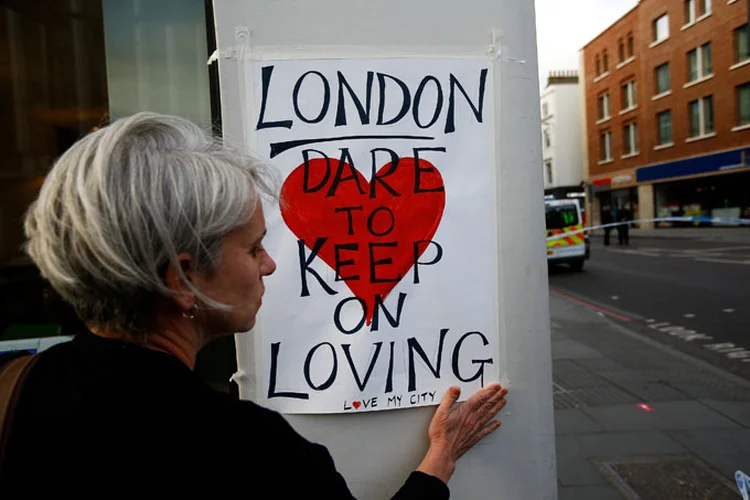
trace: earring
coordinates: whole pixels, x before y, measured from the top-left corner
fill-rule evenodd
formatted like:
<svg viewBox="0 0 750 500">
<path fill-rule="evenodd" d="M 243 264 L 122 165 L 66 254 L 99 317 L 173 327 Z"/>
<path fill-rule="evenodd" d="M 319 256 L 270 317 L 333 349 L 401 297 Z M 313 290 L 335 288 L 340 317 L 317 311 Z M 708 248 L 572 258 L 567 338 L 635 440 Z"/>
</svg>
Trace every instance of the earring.
<svg viewBox="0 0 750 500">
<path fill-rule="evenodd" d="M 188 312 L 182 312 L 182 316 L 187 319 L 193 320 L 195 317 L 195 312 L 197 308 L 197 306 L 193 305 Z"/>
</svg>

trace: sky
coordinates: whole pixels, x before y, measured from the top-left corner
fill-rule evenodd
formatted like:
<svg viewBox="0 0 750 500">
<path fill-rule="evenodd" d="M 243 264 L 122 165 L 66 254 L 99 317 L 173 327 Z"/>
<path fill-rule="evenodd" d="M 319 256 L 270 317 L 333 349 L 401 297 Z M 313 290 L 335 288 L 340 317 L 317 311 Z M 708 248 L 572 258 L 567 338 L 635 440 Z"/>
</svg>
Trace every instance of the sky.
<svg viewBox="0 0 750 500">
<path fill-rule="evenodd" d="M 538 56 L 540 89 L 545 88 L 549 71 L 564 70 L 578 70 L 579 50 L 637 4 L 637 0 L 535 0 L 536 9 Z"/>
</svg>

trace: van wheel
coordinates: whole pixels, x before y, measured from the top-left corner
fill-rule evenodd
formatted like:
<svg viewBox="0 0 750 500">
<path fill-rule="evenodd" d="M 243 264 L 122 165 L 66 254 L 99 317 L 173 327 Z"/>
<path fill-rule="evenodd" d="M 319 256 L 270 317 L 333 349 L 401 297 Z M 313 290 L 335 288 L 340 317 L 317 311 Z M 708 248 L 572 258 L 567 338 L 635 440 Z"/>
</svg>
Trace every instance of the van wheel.
<svg viewBox="0 0 750 500">
<path fill-rule="evenodd" d="M 579 272 L 583 271 L 584 267 L 584 260 L 579 260 L 581 261 L 575 261 L 570 263 L 570 266 L 573 271 Z"/>
</svg>

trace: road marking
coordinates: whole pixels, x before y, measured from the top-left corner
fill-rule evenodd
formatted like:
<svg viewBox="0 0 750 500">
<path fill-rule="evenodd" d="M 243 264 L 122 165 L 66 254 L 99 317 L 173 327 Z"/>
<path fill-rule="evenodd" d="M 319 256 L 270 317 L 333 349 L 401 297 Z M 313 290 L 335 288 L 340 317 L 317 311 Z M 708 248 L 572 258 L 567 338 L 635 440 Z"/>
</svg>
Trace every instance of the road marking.
<svg viewBox="0 0 750 500">
<path fill-rule="evenodd" d="M 725 308 L 727 309 L 723 309 L 723 312 L 728 313 L 733 313 L 734 311 L 734 309 L 730 308 Z"/>
<path fill-rule="evenodd" d="M 654 257 L 661 257 L 661 254 L 636 250 L 629 250 L 611 249 L 606 250 L 615 253 L 621 253 L 625 254 L 645 256 Z"/>
<path fill-rule="evenodd" d="M 687 318 L 694 318 L 695 316 L 695 314 L 689 313 L 688 314 L 684 314 L 684 317 Z"/>
<path fill-rule="evenodd" d="M 652 319 L 647 319 L 645 322 L 648 324 L 656 322 L 656 320 Z"/>
<path fill-rule="evenodd" d="M 746 265 L 750 265 L 750 261 L 739 261 L 723 259 L 713 258 L 694 258 L 695 261 L 703 262 L 718 263 L 735 264 Z"/>
<path fill-rule="evenodd" d="M 618 300 L 619 298 L 619 296 L 615 295 L 611 296 L 611 299 L 614 300 Z"/>
<path fill-rule="evenodd" d="M 619 314 L 604 308 L 597 306 L 586 301 L 566 294 L 554 288 L 550 288 L 550 293 L 554 294 L 565 299 L 578 303 L 588 308 L 598 312 L 602 314 L 619 320 L 625 322 L 631 322 L 632 319 L 624 315 Z"/>
<path fill-rule="evenodd" d="M 682 250 L 683 252 L 690 253 L 699 253 L 697 254 L 705 253 L 722 252 L 731 250 L 746 249 L 750 249 L 750 246 L 735 246 L 733 247 L 722 247 L 718 248 L 700 249 Z"/>
</svg>

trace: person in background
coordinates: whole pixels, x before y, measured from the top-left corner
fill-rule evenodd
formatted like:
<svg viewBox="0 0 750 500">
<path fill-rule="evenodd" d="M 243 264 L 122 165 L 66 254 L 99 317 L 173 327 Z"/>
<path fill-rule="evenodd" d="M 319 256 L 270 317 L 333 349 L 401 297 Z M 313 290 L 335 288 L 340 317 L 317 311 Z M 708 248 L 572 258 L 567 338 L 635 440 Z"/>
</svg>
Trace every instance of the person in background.
<svg viewBox="0 0 750 500">
<path fill-rule="evenodd" d="M 275 197 L 273 174 L 257 160 L 210 139 L 194 123 L 175 117 L 139 112 L 92 133 L 75 143 L 54 165 L 26 217 L 27 252 L 53 287 L 71 304 L 91 330 L 41 353 L 22 387 L 0 472 L 0 498 L 227 498 L 232 497 L 349 499 L 353 497 L 327 449 L 300 436 L 281 415 L 248 401 L 241 401 L 207 387 L 193 372 L 197 353 L 214 338 L 253 329 L 267 279 L 277 266 L 262 244 L 267 231 L 260 197 Z M 429 450 L 394 499 L 448 499 L 448 482 L 460 457 L 501 425 L 494 418 L 506 403 L 506 389 L 491 383 L 458 406 L 459 388 L 450 387 L 427 429 Z"/>
<path fill-rule="evenodd" d="M 614 222 L 611 205 L 607 204 L 602 207 L 601 213 L 601 224 L 604 225 L 612 224 Z M 610 245 L 610 235 L 613 227 L 604 227 L 604 243 L 605 247 Z"/>
<path fill-rule="evenodd" d="M 618 236 L 618 242 L 620 246 L 624 245 L 629 246 L 629 229 L 630 223 L 629 223 L 632 219 L 631 213 L 627 205 L 624 206 L 619 208 L 617 214 L 618 212 L 618 222 L 621 223 L 617 226 Z"/>
</svg>

